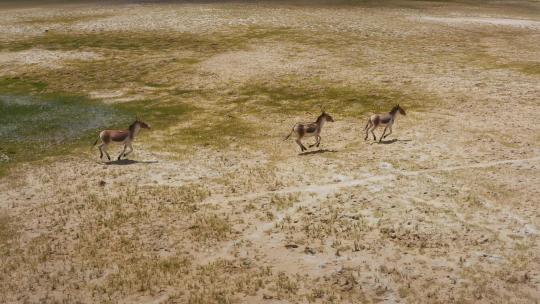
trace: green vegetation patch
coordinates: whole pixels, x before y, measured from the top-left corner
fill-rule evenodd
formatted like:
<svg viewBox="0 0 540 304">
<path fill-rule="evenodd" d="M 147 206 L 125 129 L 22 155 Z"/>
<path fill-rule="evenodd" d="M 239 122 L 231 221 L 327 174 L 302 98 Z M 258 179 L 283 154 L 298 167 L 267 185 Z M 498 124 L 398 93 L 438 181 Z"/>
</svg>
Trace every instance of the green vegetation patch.
<svg viewBox="0 0 540 304">
<path fill-rule="evenodd" d="M 177 143 L 181 143 L 187 146 L 194 145 L 213 146 L 223 148 L 233 142 L 241 141 L 243 142 L 256 138 L 255 133 L 254 126 L 249 122 L 241 118 L 230 116 L 216 116 L 206 120 L 194 120 L 189 127 L 182 128 L 172 132 L 171 135 L 173 139 Z"/>
<path fill-rule="evenodd" d="M 321 106 L 331 113 L 337 113 L 348 116 L 354 116 L 376 111 L 387 111 L 396 104 L 400 104 L 407 108 L 418 108 L 430 97 L 411 90 L 407 93 L 402 91 L 367 84 L 354 87 L 322 80 L 303 80 L 294 78 L 284 79 L 276 83 L 263 82 L 255 83 L 243 86 L 237 93 L 237 97 L 232 101 L 239 106 L 254 111 L 265 111 L 275 113 L 300 114 L 309 111 L 317 112 Z"/>
<path fill-rule="evenodd" d="M 192 111 L 193 107 L 180 102 L 159 102 L 152 100 L 146 100 L 113 105 L 108 105 L 90 100 L 86 97 L 55 93 L 45 93 L 42 89 L 48 87 L 46 83 L 28 81 L 17 78 L 5 78 L 0 80 L 0 84 L 4 84 L 4 90 L 0 91 L 0 140 L 2 144 L 0 148 L 0 174 L 4 173 L 8 166 L 23 161 L 29 161 L 38 160 L 48 156 L 67 155 L 81 147 L 90 147 L 97 137 L 98 131 L 107 128 L 126 129 L 131 122 L 138 116 L 149 123 L 155 128 L 162 129 L 182 119 L 182 116 Z"/>
<path fill-rule="evenodd" d="M 511 64 L 509 64 L 509 66 L 516 69 L 525 74 L 534 75 L 540 75 L 540 62 L 534 62 L 530 61 L 532 62 L 515 62 Z"/>
<path fill-rule="evenodd" d="M 179 102 L 165 102 L 154 100 L 144 100 L 140 101 L 136 101 L 117 104 L 110 107 L 120 110 L 124 113 L 129 113 L 133 119 L 137 116 L 146 122 L 150 124 L 152 128 L 162 129 L 185 118 L 184 116 L 196 109 L 195 107 Z"/>
<path fill-rule="evenodd" d="M 94 15 L 63 15 L 31 17 L 26 18 L 16 23 L 35 25 L 46 24 L 59 23 L 64 25 L 96 19 L 108 17 L 112 15 L 106 14 L 96 14 Z"/>
<path fill-rule="evenodd" d="M 1 50 L 18 51 L 33 48 L 38 48 L 50 50 L 78 50 L 92 48 L 119 50 L 182 50 L 205 51 L 213 46 L 216 48 L 220 45 L 212 45 L 212 41 L 205 37 L 187 33 L 167 34 L 148 32 L 116 32 L 94 33 L 75 34 L 58 32 L 50 32 L 40 36 L 0 44 Z"/>
<path fill-rule="evenodd" d="M 1 43 L 0 50 L 9 51 L 18 51 L 33 48 L 38 48 L 50 50 L 65 50 L 100 49 L 136 51 L 192 51 L 201 54 L 214 54 L 225 51 L 245 48 L 250 41 L 276 37 L 281 37 L 285 34 L 291 34 L 293 30 L 286 28 L 245 27 L 232 29 L 235 31 L 224 31 L 207 34 L 200 34 L 176 32 L 128 31 L 89 33 L 48 32 L 40 36 Z"/>
<path fill-rule="evenodd" d="M 29 95 L 0 94 L 0 136 L 2 144 L 0 148 L 0 169 L 6 164 L 39 159 L 47 156 L 64 154 L 73 149 L 79 143 L 85 142 L 89 145 L 97 129 L 107 126 L 113 126 L 128 119 L 127 114 L 99 103 L 93 103 L 79 97 L 49 94 L 38 97 Z"/>
</svg>

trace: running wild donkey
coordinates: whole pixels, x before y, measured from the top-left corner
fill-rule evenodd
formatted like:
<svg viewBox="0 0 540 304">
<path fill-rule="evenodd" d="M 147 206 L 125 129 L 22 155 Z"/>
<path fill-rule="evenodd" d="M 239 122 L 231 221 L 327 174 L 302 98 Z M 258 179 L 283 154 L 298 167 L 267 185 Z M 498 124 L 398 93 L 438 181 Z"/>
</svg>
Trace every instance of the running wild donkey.
<svg viewBox="0 0 540 304">
<path fill-rule="evenodd" d="M 319 116 L 316 121 L 312 123 L 304 124 L 298 123 L 294 125 L 291 131 L 283 140 L 287 140 L 294 132 L 296 138 L 296 142 L 300 147 L 302 152 L 308 149 L 301 142 L 302 138 L 306 137 L 310 137 L 314 136 L 316 138 L 316 142 L 308 147 L 311 147 L 315 146 L 319 147 L 321 138 L 320 135 L 323 126 L 326 121 L 334 122 L 333 118 L 323 110 Z"/>
<path fill-rule="evenodd" d="M 99 137 L 95 142 L 94 147 L 100 139 L 101 143 L 98 147 L 100 151 L 100 159 L 102 159 L 104 153 L 110 162 L 111 158 L 107 151 L 108 145 L 111 143 L 123 144 L 124 146 L 123 151 L 119 155 L 117 159 L 120 161 L 121 157 L 125 157 L 133 151 L 132 144 L 135 137 L 139 132 L 141 128 L 150 129 L 150 126 L 136 117 L 136 121 L 129 126 L 128 130 L 104 130 L 100 132 Z M 126 152 L 126 150 L 129 146 L 129 152 Z"/>
<path fill-rule="evenodd" d="M 394 106 L 389 113 L 381 114 L 375 114 L 370 117 L 365 127 L 366 134 L 364 139 L 367 140 L 370 130 L 375 141 L 376 137 L 373 131 L 380 126 L 386 126 L 379 140 L 380 143 L 383 138 L 385 138 L 392 133 L 392 126 L 395 120 L 396 116 L 398 112 L 403 115 L 407 115 L 403 108 L 402 109 L 399 105 Z M 387 129 L 391 132 L 385 135 Z"/>
</svg>

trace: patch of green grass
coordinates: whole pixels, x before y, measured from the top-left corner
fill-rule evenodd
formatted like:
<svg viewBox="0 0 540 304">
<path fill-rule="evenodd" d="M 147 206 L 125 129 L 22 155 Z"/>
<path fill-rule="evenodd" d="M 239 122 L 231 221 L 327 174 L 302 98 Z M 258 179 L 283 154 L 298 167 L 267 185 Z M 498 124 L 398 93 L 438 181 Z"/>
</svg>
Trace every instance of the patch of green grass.
<svg viewBox="0 0 540 304">
<path fill-rule="evenodd" d="M 196 112 L 191 112 L 192 122 L 189 126 L 182 127 L 171 131 L 168 137 L 170 138 L 171 144 L 180 144 L 187 147 L 198 145 L 222 148 L 234 142 L 244 142 L 254 140 L 257 136 L 256 130 L 253 124 L 241 118 L 237 117 L 222 115 L 218 115 L 204 118 L 198 117 Z"/>
<path fill-rule="evenodd" d="M 18 94 L 36 93 L 43 92 L 48 86 L 47 82 L 36 81 L 25 78 L 19 77 L 4 77 L 0 79 L 0 87 L 3 92 L 8 92 Z"/>
<path fill-rule="evenodd" d="M 83 97 L 58 94 L 22 95 L 16 94 L 4 94 L 0 93 L 0 119 L 3 123 L 0 127 L 0 139 L 2 143 L 0 150 L 2 157 L 0 161 L 0 174 L 4 173 L 9 166 L 22 161 L 31 161 L 41 159 L 49 156 L 64 155 L 80 146 L 90 146 L 95 138 L 97 130 L 106 126 L 116 126 L 123 122 L 126 122 L 129 116 L 126 111 L 121 111 L 100 103 L 91 102 Z M 16 91 L 25 87 L 28 83 L 16 84 Z"/>
<path fill-rule="evenodd" d="M 118 32 L 92 33 L 77 34 L 57 32 L 49 32 L 40 36 L 11 41 L 0 44 L 0 50 L 9 51 L 19 51 L 34 48 L 38 48 L 50 50 L 73 50 L 96 49 L 132 51 L 191 51 L 203 55 L 210 55 L 225 51 L 231 51 L 245 48 L 250 42 L 273 37 L 281 38 L 283 33 L 289 33 L 290 29 L 282 28 L 248 27 L 244 28 L 236 28 L 231 31 L 216 32 L 207 34 L 179 33 L 181 32 L 169 33 L 147 31 L 143 32 L 130 32 L 126 31 Z"/>
<path fill-rule="evenodd" d="M 488 70 L 493 69 L 505 69 L 517 71 L 529 75 L 540 75 L 540 62 L 536 61 L 523 61 L 515 60 L 491 54 L 486 47 L 478 47 L 474 49 L 469 49 L 465 52 L 458 54 L 454 54 L 454 56 L 458 62 L 469 64 L 473 64 Z M 506 43 L 510 45 L 516 43 L 512 38 L 503 35 L 501 35 L 507 39 Z"/>
<path fill-rule="evenodd" d="M 96 14 L 94 15 L 75 15 L 69 16 L 63 15 L 65 16 L 49 16 L 41 17 L 43 16 L 26 18 L 16 23 L 35 25 L 47 24 L 58 23 L 65 25 L 90 20 L 107 17 L 111 15 L 105 14 Z"/>
<path fill-rule="evenodd" d="M 540 62 L 517 62 L 510 64 L 510 66 L 520 71 L 525 74 L 532 75 L 540 75 Z"/>
<path fill-rule="evenodd" d="M 128 113 L 133 117 L 137 116 L 146 122 L 150 124 L 152 128 L 161 129 L 165 128 L 176 122 L 184 119 L 187 114 L 196 110 L 196 108 L 181 102 L 164 102 L 157 100 L 143 100 L 139 101 L 136 101 L 112 105 L 111 107 L 120 110 L 121 112 Z"/>
<path fill-rule="evenodd" d="M 139 52 L 158 51 L 189 51 L 204 57 L 223 52 L 245 49 L 254 43 L 271 42 L 288 42 L 303 45 L 315 46 L 323 49 L 337 50 L 348 46 L 353 42 L 359 42 L 357 37 L 343 37 L 344 34 L 336 35 L 331 32 L 327 35 L 320 32 L 314 32 L 287 27 L 246 26 L 242 27 L 225 28 L 221 31 L 206 34 L 159 32 L 152 31 L 140 32 L 131 32 L 127 31 L 117 32 L 86 33 L 82 34 L 59 32 L 47 32 L 40 36 L 8 41 L 0 43 L 0 51 L 20 51 L 35 48 L 50 50 L 74 50 L 79 51 L 84 50 L 135 51 Z"/>
<path fill-rule="evenodd" d="M 72 50 L 95 49 L 126 50 L 138 50 L 142 51 L 149 50 L 188 50 L 204 52 L 217 47 L 220 45 L 213 45 L 211 40 L 205 37 L 189 33 L 167 34 L 147 32 L 118 32 L 77 34 L 50 32 L 40 36 L 21 40 L 12 41 L 0 45 L 0 50 L 17 51 L 33 48 L 38 48 L 50 50 Z"/>
<path fill-rule="evenodd" d="M 75 96 L 67 94 L 43 92 L 43 88 L 47 87 L 47 83 L 38 83 L 18 78 L 2 78 L 0 82 L 3 86 L 0 92 L 0 119 L 3 123 L 0 129 L 0 138 L 2 142 L 0 149 L 0 175 L 5 174 L 10 166 L 20 162 L 39 160 L 49 156 L 69 155 L 81 148 L 88 149 L 97 137 L 97 132 L 105 128 L 113 128 L 126 129 L 131 122 L 138 116 L 155 128 L 163 129 L 183 119 L 194 107 L 178 102 L 166 102 L 151 100 L 146 100 L 112 105 L 108 105 L 90 100 L 83 96 Z M 192 130 L 195 137 L 196 130 Z M 234 128 L 229 124 L 229 129 Z"/>
<path fill-rule="evenodd" d="M 350 116 L 356 116 L 371 112 L 386 112 L 396 104 L 400 104 L 406 108 L 419 108 L 429 97 L 420 95 L 413 91 L 409 93 L 376 86 L 370 84 L 365 86 L 353 87 L 321 80 L 312 80 L 304 81 L 295 77 L 274 83 L 261 82 L 245 85 L 236 92 L 236 97 L 232 102 L 249 111 L 294 114 L 301 114 L 307 111 L 317 114 L 321 106 L 330 114 Z"/>
</svg>

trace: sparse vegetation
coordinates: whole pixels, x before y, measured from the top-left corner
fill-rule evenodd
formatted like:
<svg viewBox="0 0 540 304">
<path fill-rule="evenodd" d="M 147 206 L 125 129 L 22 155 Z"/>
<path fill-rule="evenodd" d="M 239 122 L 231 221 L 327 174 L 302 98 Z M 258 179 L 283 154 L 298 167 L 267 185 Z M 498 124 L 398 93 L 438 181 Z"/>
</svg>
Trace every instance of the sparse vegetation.
<svg viewBox="0 0 540 304">
<path fill-rule="evenodd" d="M 0 11 L 0 269 L 0 293 L 4 302 L 159 303 L 368 303 L 372 302 L 443 303 L 535 302 L 538 298 L 538 201 L 538 134 L 536 126 L 538 69 L 537 18 L 540 8 L 537 3 L 459 1 L 434 3 L 400 0 L 382 3 L 378 1 L 345 1 L 188 4 L 77 4 L 24 8 L 27 4 Z M 138 135 L 130 159 L 106 163 L 97 160 L 97 150 L 89 150 L 100 128 L 125 128 L 137 114 L 153 128 Z M 294 123 L 314 120 L 322 105 L 336 120 L 324 127 L 321 147 L 299 155 L 294 142 L 282 140 Z M 397 121 L 390 139 L 380 144 L 363 140 L 366 117 L 371 113 L 387 111 L 398 102 L 408 113 Z"/>
</svg>

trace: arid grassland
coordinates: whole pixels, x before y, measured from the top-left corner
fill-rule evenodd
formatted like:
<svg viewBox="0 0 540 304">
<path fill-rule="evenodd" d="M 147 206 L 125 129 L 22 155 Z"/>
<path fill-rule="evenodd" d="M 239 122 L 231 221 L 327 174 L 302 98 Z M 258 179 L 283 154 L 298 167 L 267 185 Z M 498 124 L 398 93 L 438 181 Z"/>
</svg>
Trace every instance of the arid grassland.
<svg viewBox="0 0 540 304">
<path fill-rule="evenodd" d="M 0 6 L 0 303 L 540 303 L 540 7 L 539 1 L 401 1 L 279 2 L 74 4 L 66 1 L 52 5 L 11 2 Z M 140 133 L 128 160 L 100 162 L 98 149 L 91 147 L 101 128 L 126 128 L 137 114 L 153 128 Z M 314 120 L 323 105 L 336 121 L 324 126 L 321 146 L 301 154 L 293 140 L 282 141 L 296 122 Z M 408 113 L 398 117 L 391 136 L 379 144 L 363 138 L 366 119 L 371 113 L 386 112 L 398 102 Z"/>
</svg>

